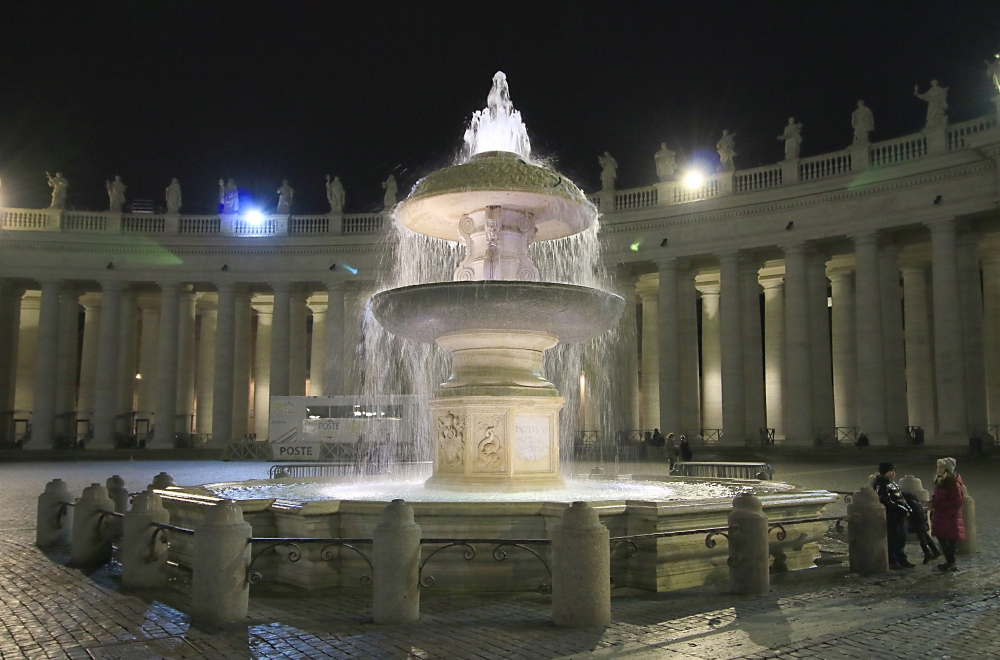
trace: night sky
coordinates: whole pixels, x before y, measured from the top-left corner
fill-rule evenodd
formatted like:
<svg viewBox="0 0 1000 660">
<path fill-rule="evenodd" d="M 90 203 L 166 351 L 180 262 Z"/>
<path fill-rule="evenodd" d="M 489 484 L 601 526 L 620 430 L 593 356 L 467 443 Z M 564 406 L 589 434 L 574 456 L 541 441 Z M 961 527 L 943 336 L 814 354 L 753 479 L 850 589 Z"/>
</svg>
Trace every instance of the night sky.
<svg viewBox="0 0 1000 660">
<path fill-rule="evenodd" d="M 297 189 L 293 213 L 325 213 L 324 175 L 339 174 L 347 189 L 347 212 L 375 211 L 381 204 L 381 182 L 392 172 L 408 188 L 422 175 L 453 160 L 471 112 L 483 107 L 494 71 L 506 71 L 514 104 L 522 112 L 535 148 L 589 191 L 599 186 L 598 156 L 606 149 L 620 162 L 618 188 L 646 185 L 656 180 L 652 156 L 663 140 L 684 159 L 703 149 L 711 156 L 723 127 L 737 132 L 738 169 L 779 161 L 784 153 L 777 137 L 791 115 L 805 124 L 802 157 L 846 147 L 851 139 L 850 115 L 860 97 L 876 112 L 876 141 L 920 130 L 926 106 L 911 95 L 914 83 L 923 91 L 934 76 L 949 87 L 952 123 L 994 111 L 983 61 L 1000 49 L 1000 3 L 989 2 L 693 2 L 352 2 L 205 3 L 201 2 L 5 2 L 0 10 L 0 176 L 6 206 L 46 207 L 50 196 L 43 172 L 61 170 L 70 181 L 69 207 L 106 210 L 105 180 L 119 173 L 128 186 L 128 198 L 147 198 L 163 205 L 163 190 L 174 175 L 182 182 L 186 213 L 216 212 L 218 178 L 235 177 L 245 203 L 273 209 L 282 177 Z"/>
</svg>

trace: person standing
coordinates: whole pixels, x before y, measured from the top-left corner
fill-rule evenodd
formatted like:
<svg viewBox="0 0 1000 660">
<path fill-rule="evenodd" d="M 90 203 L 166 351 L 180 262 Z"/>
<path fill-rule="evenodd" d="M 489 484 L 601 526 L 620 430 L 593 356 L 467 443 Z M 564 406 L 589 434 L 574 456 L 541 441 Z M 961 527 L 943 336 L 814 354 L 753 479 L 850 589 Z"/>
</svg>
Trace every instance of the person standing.
<svg viewBox="0 0 1000 660">
<path fill-rule="evenodd" d="M 901 489 L 895 481 L 896 473 L 895 466 L 890 462 L 883 462 L 879 464 L 879 473 L 873 480 L 873 487 L 886 510 L 888 557 L 891 569 L 910 568 L 916 566 L 907 560 L 905 549 L 907 530 L 907 521 L 911 511 L 904 498 Z"/>
<path fill-rule="evenodd" d="M 686 436 L 682 435 L 680 438 L 679 448 L 680 456 L 682 462 L 689 462 L 693 459 L 693 454 Z"/>
<path fill-rule="evenodd" d="M 938 540 L 947 562 L 939 565 L 938 569 L 944 571 L 957 571 L 955 556 L 958 541 L 966 539 L 962 509 L 964 497 L 964 486 L 961 476 L 955 473 L 957 463 L 954 458 L 947 457 L 937 460 L 937 472 L 934 480 L 935 486 L 931 499 L 931 521 L 932 533 Z"/>
<path fill-rule="evenodd" d="M 908 532 L 914 534 L 918 540 L 924 555 L 923 563 L 926 564 L 942 555 L 930 535 L 926 510 L 918 498 L 910 492 L 903 491 L 903 496 L 911 511 L 908 517 Z"/>
</svg>

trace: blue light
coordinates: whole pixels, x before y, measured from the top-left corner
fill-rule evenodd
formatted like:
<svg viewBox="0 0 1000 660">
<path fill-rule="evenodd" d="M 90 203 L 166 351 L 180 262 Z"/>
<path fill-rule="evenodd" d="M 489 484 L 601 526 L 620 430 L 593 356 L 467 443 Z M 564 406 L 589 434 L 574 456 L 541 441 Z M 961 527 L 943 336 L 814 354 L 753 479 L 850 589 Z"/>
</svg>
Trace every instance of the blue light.
<svg viewBox="0 0 1000 660">
<path fill-rule="evenodd" d="M 352 274 L 356 275 L 358 273 L 358 269 L 345 264 L 343 267 L 347 270 Z"/>
<path fill-rule="evenodd" d="M 255 209 L 251 209 L 245 214 L 245 218 L 248 223 L 252 225 L 257 226 L 261 225 L 264 221 L 264 214 L 259 210 Z"/>
</svg>

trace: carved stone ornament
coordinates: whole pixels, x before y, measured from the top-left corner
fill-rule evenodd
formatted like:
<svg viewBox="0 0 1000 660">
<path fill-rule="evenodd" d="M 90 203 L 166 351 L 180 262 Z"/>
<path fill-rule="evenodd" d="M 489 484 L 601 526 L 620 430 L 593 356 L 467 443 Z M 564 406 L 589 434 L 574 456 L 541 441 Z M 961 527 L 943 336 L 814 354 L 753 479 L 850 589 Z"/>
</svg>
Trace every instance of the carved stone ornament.
<svg viewBox="0 0 1000 660">
<path fill-rule="evenodd" d="M 461 471 L 464 465 L 464 457 L 465 441 L 464 437 L 465 427 L 465 421 L 463 417 L 450 412 L 437 417 L 438 458 L 439 464 L 438 468 L 448 471 Z"/>
<path fill-rule="evenodd" d="M 506 415 L 502 414 L 486 415 L 477 419 L 475 428 L 474 471 L 481 473 L 502 473 L 506 471 Z"/>
</svg>

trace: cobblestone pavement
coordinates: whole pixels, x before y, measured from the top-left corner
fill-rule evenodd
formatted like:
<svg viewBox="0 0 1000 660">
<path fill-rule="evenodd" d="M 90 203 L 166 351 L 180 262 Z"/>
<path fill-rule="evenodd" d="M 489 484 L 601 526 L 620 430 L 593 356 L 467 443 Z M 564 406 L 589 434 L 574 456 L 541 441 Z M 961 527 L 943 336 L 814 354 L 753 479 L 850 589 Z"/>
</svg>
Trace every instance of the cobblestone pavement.
<svg viewBox="0 0 1000 660">
<path fill-rule="evenodd" d="M 960 470 L 977 501 L 980 553 L 959 559 L 961 572 L 942 575 L 927 566 L 874 578 L 855 577 L 841 564 L 843 544 L 834 538 L 827 542 L 821 568 L 772 576 L 772 592 L 756 597 L 731 596 L 722 585 L 658 594 L 622 589 L 614 590 L 611 626 L 597 631 L 569 631 L 551 625 L 548 597 L 536 595 L 422 593 L 422 621 L 407 626 L 376 626 L 371 623 L 370 592 L 361 589 L 304 593 L 266 584 L 253 587 L 248 621 L 224 627 L 193 625 L 186 615 L 190 591 L 186 576 L 180 572 L 164 590 L 135 592 L 122 589 L 108 567 L 90 573 L 66 567 L 66 553 L 43 553 L 33 546 L 34 500 L 46 479 L 61 475 L 77 493 L 82 486 L 117 472 L 135 487 L 165 468 L 182 484 L 257 477 L 266 472 L 266 464 L 170 463 L 0 464 L 0 658 L 409 658 L 422 660 L 453 658 L 723 658 L 1000 658 L 1000 566 L 996 529 L 1000 487 L 992 460 L 969 465 L 960 459 Z M 775 462 L 776 477 L 806 486 L 845 490 L 854 488 L 872 471 L 869 465 L 788 463 Z M 900 474 L 913 473 L 928 481 L 934 466 L 899 464 Z"/>
</svg>

